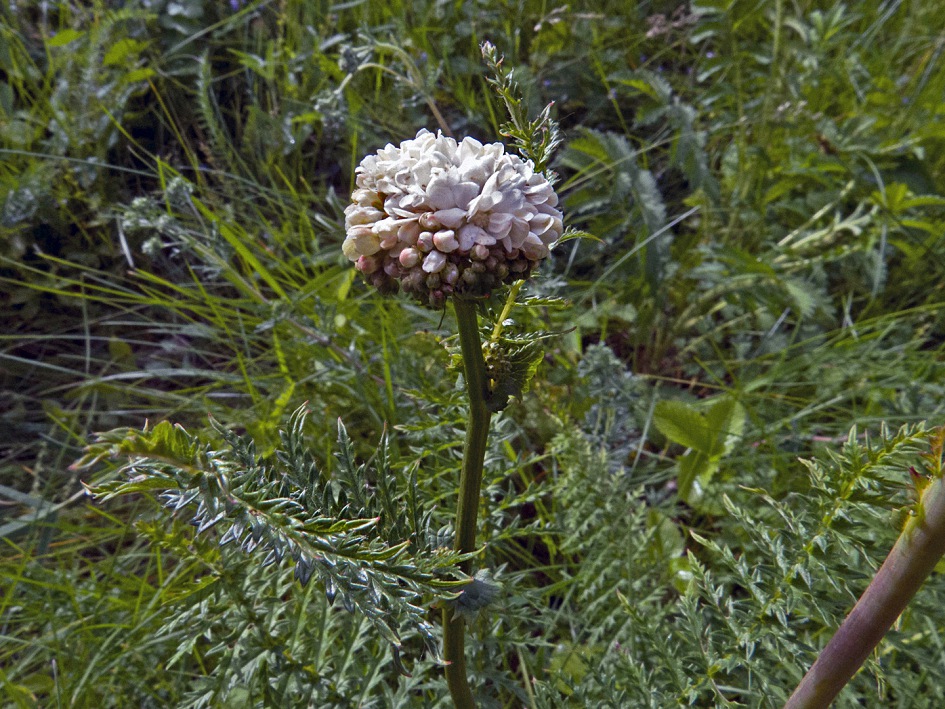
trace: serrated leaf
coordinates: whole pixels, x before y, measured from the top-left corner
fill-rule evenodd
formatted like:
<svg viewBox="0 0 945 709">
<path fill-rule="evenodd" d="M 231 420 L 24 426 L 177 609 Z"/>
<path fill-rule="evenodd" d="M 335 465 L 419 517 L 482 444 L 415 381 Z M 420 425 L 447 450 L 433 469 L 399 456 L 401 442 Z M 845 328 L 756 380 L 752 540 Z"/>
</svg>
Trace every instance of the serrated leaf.
<svg viewBox="0 0 945 709">
<path fill-rule="evenodd" d="M 307 408 L 303 405 L 292 416 L 286 430 L 280 431 L 281 446 L 270 456 L 259 456 L 253 439 L 235 434 L 212 419 L 211 426 L 228 445 L 211 447 L 166 421 L 143 431 L 121 429 L 104 434 L 86 457 L 97 460 L 107 455 L 122 455 L 129 459 L 118 472 L 127 478 L 100 486 L 98 492 L 114 495 L 137 491 L 154 491 L 167 509 L 175 512 L 196 504 L 196 511 L 191 522 L 198 532 L 213 534 L 214 524 L 223 526 L 220 546 L 235 542 L 249 557 L 246 562 L 260 568 L 291 559 L 297 580 L 304 586 L 315 575 L 325 586 L 327 598 L 337 595 L 345 608 L 366 618 L 380 636 L 396 645 L 402 628 L 410 628 L 428 637 L 426 611 L 419 599 L 447 600 L 454 597 L 462 555 L 417 544 L 421 528 L 408 522 L 423 517 L 409 511 L 410 491 L 394 488 L 384 433 L 371 464 L 357 464 L 351 440 L 339 420 L 339 475 L 331 481 L 321 476 L 304 438 Z"/>
<path fill-rule="evenodd" d="M 631 191 L 650 234 L 657 232 L 666 224 L 666 211 L 662 196 L 657 186 L 655 179 L 650 171 L 637 168 L 630 171 L 631 183 Z"/>
<path fill-rule="evenodd" d="M 812 294 L 812 289 L 805 284 L 792 280 L 786 280 L 783 284 L 791 297 L 799 313 L 803 316 L 810 316 L 813 312 L 816 306 L 816 301 Z"/>
<path fill-rule="evenodd" d="M 709 454 L 714 449 L 715 438 L 711 433 L 705 415 L 689 405 L 677 400 L 665 400 L 657 403 L 654 411 L 653 422 L 657 429 L 671 441 L 697 451 Z"/>
<path fill-rule="evenodd" d="M 603 240 L 588 232 L 569 228 L 563 233 L 561 237 L 554 242 L 550 247 L 550 250 L 553 250 L 562 244 L 575 239 L 582 239 L 594 241 L 600 243 L 604 243 Z"/>
<path fill-rule="evenodd" d="M 120 444 L 116 453 L 120 455 L 131 456 L 154 457 L 189 466 L 193 464 L 197 447 L 194 442 L 184 429 L 178 424 L 172 424 L 167 421 L 160 421 L 151 431 L 134 432 L 126 437 Z"/>
<path fill-rule="evenodd" d="M 501 341 L 490 351 L 492 381 L 490 390 L 489 407 L 494 413 L 505 408 L 512 397 L 519 397 L 527 391 L 530 380 L 534 375 L 543 357 L 544 349 L 537 340 L 520 344 Z"/>
<path fill-rule="evenodd" d="M 660 100 L 660 96 L 653 86 L 652 86 L 646 81 L 640 78 L 629 78 L 627 79 L 617 79 L 618 82 L 623 85 L 636 90 L 647 95 L 656 100 Z"/>
<path fill-rule="evenodd" d="M 563 298 L 552 296 L 528 296 L 516 302 L 516 307 L 534 307 L 551 308 L 559 310 L 571 306 L 571 301 Z"/>
<path fill-rule="evenodd" d="M 145 47 L 147 47 L 147 42 L 137 40 L 128 38 L 124 38 L 112 44 L 102 59 L 103 66 L 115 66 L 129 63 L 134 61 Z"/>
</svg>

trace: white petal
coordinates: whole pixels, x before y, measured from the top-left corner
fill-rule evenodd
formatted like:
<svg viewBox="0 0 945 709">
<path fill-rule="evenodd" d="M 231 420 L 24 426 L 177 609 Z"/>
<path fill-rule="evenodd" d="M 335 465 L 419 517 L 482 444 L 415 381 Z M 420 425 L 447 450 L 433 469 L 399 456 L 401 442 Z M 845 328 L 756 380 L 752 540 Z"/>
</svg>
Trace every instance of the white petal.
<svg viewBox="0 0 945 709">
<path fill-rule="evenodd" d="M 452 193 L 451 186 L 447 177 L 439 175 L 431 179 L 427 187 L 427 200 L 430 205 L 438 210 L 443 210 L 452 208 L 456 206 Z"/>
<path fill-rule="evenodd" d="M 414 219 L 400 226 L 398 230 L 398 241 L 408 244 L 415 244 L 421 231 L 420 227 L 416 219 Z"/>
<path fill-rule="evenodd" d="M 538 236 L 530 233 L 526 238 L 521 248 L 526 257 L 531 260 L 539 260 L 545 258 L 549 252 L 547 247 Z"/>
<path fill-rule="evenodd" d="M 543 242 L 549 245 L 555 242 L 563 234 L 563 224 L 561 219 L 557 217 L 553 217 L 552 225 L 544 232 L 539 235 Z"/>
<path fill-rule="evenodd" d="M 419 161 L 413 168 L 412 172 L 415 182 L 419 184 L 425 185 L 428 183 L 431 176 L 431 164 L 427 161 Z"/>
<path fill-rule="evenodd" d="M 400 226 L 403 221 L 392 217 L 388 217 L 374 223 L 372 228 L 373 232 L 381 238 L 389 234 L 395 236 L 399 230 Z"/>
<path fill-rule="evenodd" d="M 356 189 L 352 194 L 352 201 L 361 206 L 371 206 L 377 197 L 377 193 L 373 191 L 365 189 Z"/>
<path fill-rule="evenodd" d="M 465 209 L 455 208 L 440 210 L 434 213 L 436 220 L 445 227 L 452 228 L 459 228 L 464 222 L 466 215 Z"/>
<path fill-rule="evenodd" d="M 356 242 L 352 239 L 348 238 L 342 243 L 342 250 L 345 256 L 351 261 L 357 261 L 360 256 L 357 250 Z"/>
<path fill-rule="evenodd" d="M 484 230 L 479 229 L 479 233 L 476 235 L 475 240 L 476 243 L 486 246 L 490 246 L 496 244 L 496 238 Z"/>
<path fill-rule="evenodd" d="M 510 228 L 509 235 L 513 248 L 521 248 L 523 243 L 528 235 L 529 231 L 528 223 L 523 220 L 517 218 L 513 220 Z"/>
<path fill-rule="evenodd" d="M 460 167 L 460 176 L 463 181 L 468 181 L 481 186 L 486 182 L 490 173 L 491 164 L 487 159 L 465 160 Z"/>
<path fill-rule="evenodd" d="M 436 273 L 443 269 L 446 264 L 446 257 L 441 251 L 434 250 L 427 254 L 424 259 L 422 269 L 428 273 Z"/>
<path fill-rule="evenodd" d="M 471 200 L 478 196 L 480 190 L 480 186 L 474 182 L 470 181 L 462 181 L 452 187 L 453 197 L 458 208 L 466 210 Z"/>
<path fill-rule="evenodd" d="M 376 222 L 384 217 L 384 213 L 379 210 L 369 206 L 368 207 L 352 204 L 345 210 L 347 223 L 352 225 L 357 224 L 370 224 Z"/>
<path fill-rule="evenodd" d="M 490 214 L 488 225 L 489 231 L 499 239 L 504 238 L 508 233 L 514 218 L 512 214 L 505 212 L 494 212 Z"/>
<path fill-rule="evenodd" d="M 458 236 L 459 246 L 462 251 L 467 252 L 476 244 L 479 236 L 486 233 L 478 226 L 473 224 L 468 224 L 459 229 Z"/>
<path fill-rule="evenodd" d="M 481 192 L 483 198 L 489 197 L 498 191 L 499 173 L 492 173 L 484 185 Z"/>
<path fill-rule="evenodd" d="M 529 184 L 523 189 L 524 193 L 530 197 L 533 202 L 542 202 L 549 198 L 554 192 L 551 184 L 544 180 L 536 184 Z"/>
<path fill-rule="evenodd" d="M 417 214 L 412 210 L 405 209 L 399 207 L 395 208 L 390 208 L 387 210 L 389 214 L 401 220 L 407 219 L 411 219 L 415 220 L 417 218 Z"/>
<path fill-rule="evenodd" d="M 458 155 L 462 162 L 465 162 L 476 157 L 482 152 L 483 146 L 479 141 L 471 137 L 465 137 L 458 147 Z"/>
<path fill-rule="evenodd" d="M 396 183 L 393 177 L 382 175 L 377 178 L 376 182 L 378 190 L 385 193 L 395 193 L 400 191 L 400 187 Z"/>
<path fill-rule="evenodd" d="M 453 154 L 448 151 L 434 150 L 431 157 L 439 165 L 444 168 L 454 164 Z"/>
<path fill-rule="evenodd" d="M 408 210 L 416 211 L 418 207 L 424 205 L 424 195 L 419 192 L 412 192 L 402 196 L 399 201 L 399 208 Z M 411 186 L 412 190 L 416 189 L 416 186 Z"/>
<path fill-rule="evenodd" d="M 359 255 L 371 256 L 380 250 L 380 239 L 373 232 L 365 231 L 353 236 L 354 247 Z"/>
<path fill-rule="evenodd" d="M 554 225 L 554 221 L 551 215 L 541 213 L 533 216 L 530 222 L 530 230 L 538 235 L 542 234 Z"/>
</svg>

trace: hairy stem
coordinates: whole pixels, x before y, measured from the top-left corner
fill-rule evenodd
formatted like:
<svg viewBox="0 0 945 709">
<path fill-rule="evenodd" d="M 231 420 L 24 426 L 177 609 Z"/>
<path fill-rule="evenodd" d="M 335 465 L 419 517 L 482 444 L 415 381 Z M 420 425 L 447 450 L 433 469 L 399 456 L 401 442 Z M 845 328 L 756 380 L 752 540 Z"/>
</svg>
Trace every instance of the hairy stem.
<svg viewBox="0 0 945 709">
<path fill-rule="evenodd" d="M 455 550 L 465 553 L 474 552 L 479 501 L 484 459 L 491 414 L 487 404 L 488 383 L 479 332 L 475 302 L 454 297 L 453 301 L 458 324 L 465 380 L 469 402 L 469 413 L 465 442 L 455 529 Z M 465 622 L 462 617 L 454 616 L 452 608 L 445 608 L 443 612 L 444 640 L 444 658 L 447 662 L 446 677 L 454 705 L 460 709 L 475 707 L 466 672 L 464 642 Z M 461 569 L 468 574 L 472 565 L 467 560 Z"/>
<path fill-rule="evenodd" d="M 798 686 L 786 704 L 784 709 L 810 709 L 827 707 L 856 672 L 908 604 L 945 552 L 945 484 L 942 477 L 935 477 L 925 490 L 917 507 L 917 514 L 910 519 L 889 555 L 860 599 Z"/>
</svg>

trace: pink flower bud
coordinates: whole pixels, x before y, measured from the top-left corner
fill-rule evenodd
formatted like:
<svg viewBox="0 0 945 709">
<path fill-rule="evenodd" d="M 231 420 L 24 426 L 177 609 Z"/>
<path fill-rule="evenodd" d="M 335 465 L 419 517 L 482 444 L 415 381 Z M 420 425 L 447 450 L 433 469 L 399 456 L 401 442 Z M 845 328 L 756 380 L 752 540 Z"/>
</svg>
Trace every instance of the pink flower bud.
<svg viewBox="0 0 945 709">
<path fill-rule="evenodd" d="M 405 268 L 412 268 L 419 263 L 421 254 L 418 250 L 412 247 L 409 247 L 404 249 L 400 252 L 399 259 L 400 264 Z"/>
<path fill-rule="evenodd" d="M 419 224 L 422 229 L 427 230 L 436 230 L 440 225 L 432 212 L 423 212 L 419 218 Z"/>
<path fill-rule="evenodd" d="M 433 235 L 433 243 L 438 250 L 445 253 L 450 253 L 459 248 L 459 244 L 452 230 L 442 230 Z"/>
<path fill-rule="evenodd" d="M 434 247 L 433 234 L 427 231 L 420 234 L 417 243 L 417 248 L 424 253 L 431 251 Z"/>
<path fill-rule="evenodd" d="M 376 272 L 380 265 L 378 259 L 372 256 L 360 256 L 357 260 L 355 266 L 358 270 L 367 275 Z"/>
</svg>

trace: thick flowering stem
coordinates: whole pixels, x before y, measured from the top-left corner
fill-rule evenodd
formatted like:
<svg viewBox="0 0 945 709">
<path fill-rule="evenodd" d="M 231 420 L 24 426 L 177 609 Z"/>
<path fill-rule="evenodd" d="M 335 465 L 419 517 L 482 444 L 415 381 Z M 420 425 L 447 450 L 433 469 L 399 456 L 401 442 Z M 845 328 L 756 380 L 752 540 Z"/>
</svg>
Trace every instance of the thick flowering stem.
<svg viewBox="0 0 945 709">
<path fill-rule="evenodd" d="M 455 529 L 455 550 L 468 554 L 476 549 L 476 528 L 484 459 L 491 414 L 487 403 L 488 393 L 488 381 L 479 332 L 475 301 L 454 297 L 453 302 L 457 318 L 469 407 Z M 444 642 L 444 658 L 447 662 L 446 675 L 450 692 L 456 707 L 463 709 L 475 706 L 466 674 L 464 642 L 465 620 L 448 607 L 443 610 Z M 463 571 L 468 574 L 470 570 L 470 561 L 463 564 Z"/>
<path fill-rule="evenodd" d="M 910 518 L 895 545 L 869 586 L 787 702 L 784 709 L 809 709 L 827 707 L 852 677 L 903 611 L 945 552 L 945 485 L 941 476 L 935 476 L 924 491 L 914 516 Z"/>
</svg>

